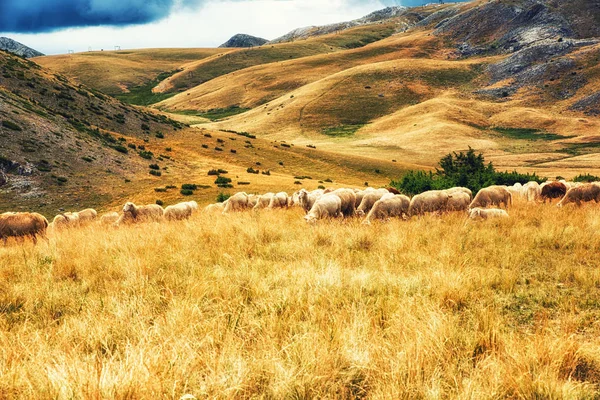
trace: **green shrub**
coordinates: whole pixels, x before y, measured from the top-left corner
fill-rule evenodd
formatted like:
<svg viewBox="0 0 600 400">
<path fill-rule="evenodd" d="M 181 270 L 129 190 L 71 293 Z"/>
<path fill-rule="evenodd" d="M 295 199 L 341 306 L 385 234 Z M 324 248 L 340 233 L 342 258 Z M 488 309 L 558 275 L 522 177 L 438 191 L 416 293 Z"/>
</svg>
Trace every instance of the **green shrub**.
<svg viewBox="0 0 600 400">
<path fill-rule="evenodd" d="M 218 170 L 214 169 L 212 169 L 208 171 L 207 175 L 210 176 L 215 176 L 219 175 L 219 174 Z"/>
<path fill-rule="evenodd" d="M 217 196 L 216 201 L 220 203 L 226 201 L 231 196 L 230 194 L 226 194 L 221 192 Z"/>
<path fill-rule="evenodd" d="M 137 148 L 135 144 L 131 143 L 130 143 L 126 146 L 131 149 L 136 150 L 136 148 Z"/>
<path fill-rule="evenodd" d="M 208 149 L 210 147 L 208 145 L 204 144 L 202 144 L 201 147 L 205 149 Z"/>
<path fill-rule="evenodd" d="M 249 185 L 252 183 L 243 181 L 238 181 L 237 184 L 240 185 Z"/>
<path fill-rule="evenodd" d="M 111 147 L 121 153 L 126 154 L 128 153 L 128 149 L 125 147 L 121 145 L 115 145 Z"/>
<path fill-rule="evenodd" d="M 321 185 L 320 186 L 319 184 L 318 189 L 325 189 L 325 186 Z"/>
<path fill-rule="evenodd" d="M 151 170 L 149 171 L 150 175 L 151 175 L 159 177 L 163 174 L 159 171 L 155 170 Z"/>
<path fill-rule="evenodd" d="M 247 173 L 255 174 L 259 174 L 260 171 L 258 170 L 256 170 L 251 167 L 250 166 L 247 170 Z"/>
<path fill-rule="evenodd" d="M 223 149 L 219 147 L 215 147 L 215 151 L 223 151 Z"/>
<path fill-rule="evenodd" d="M 218 176 L 214 182 L 217 185 L 223 185 L 231 183 L 232 181 L 231 179 L 226 177 L 220 176 Z"/>
<path fill-rule="evenodd" d="M 157 137 L 155 138 L 163 139 L 165 137 L 163 133 L 161 132 L 157 132 L 155 136 Z"/>
<path fill-rule="evenodd" d="M 185 196 L 189 196 L 194 194 L 193 190 L 186 189 L 182 189 L 181 188 L 180 193 Z"/>
<path fill-rule="evenodd" d="M 263 171 L 262 174 L 263 175 L 271 176 L 269 175 L 271 175 L 270 170 L 265 170 L 267 171 Z"/>
<path fill-rule="evenodd" d="M 18 131 L 22 131 L 22 128 L 18 125 L 12 122 L 13 121 L 3 120 L 2 122 L 2 126 L 12 130 Z"/>
<path fill-rule="evenodd" d="M 59 183 L 66 183 L 68 180 L 68 178 L 61 176 L 60 176 L 56 178 Z"/>
<path fill-rule="evenodd" d="M 83 160 L 90 163 L 94 160 L 93 159 L 87 156 L 83 156 L 85 157 L 82 157 L 82 161 Z"/>
<path fill-rule="evenodd" d="M 158 199 L 157 199 L 155 203 L 160 206 L 162 207 L 164 204 L 164 203 L 162 200 Z"/>
<path fill-rule="evenodd" d="M 158 164 L 150 164 L 149 167 L 150 169 L 155 170 L 160 170 L 160 168 Z"/>
<path fill-rule="evenodd" d="M 595 182 L 600 181 L 600 177 L 589 174 L 581 174 L 573 178 L 573 182 Z"/>
<path fill-rule="evenodd" d="M 513 185 L 518 182 L 523 184 L 532 181 L 541 183 L 547 180 L 534 174 L 522 174 L 515 171 L 511 172 L 497 172 L 492 163 L 486 164 L 482 154 L 475 154 L 474 150 L 470 148 L 468 152 L 452 153 L 442 158 L 439 163 L 440 167 L 436 172 L 412 171 L 407 172 L 399 181 L 393 181 L 389 184 L 403 193 L 413 195 L 432 190 L 442 190 L 457 186 L 466 187 L 476 193 L 482 188 L 494 185 Z"/>
<path fill-rule="evenodd" d="M 138 154 L 141 158 L 146 159 L 152 159 L 154 155 L 151 151 L 142 151 L 138 152 Z"/>
<path fill-rule="evenodd" d="M 182 189 L 187 190 L 197 190 L 198 186 L 199 185 L 193 184 L 183 184 L 181 187 Z"/>
<path fill-rule="evenodd" d="M 150 130 L 150 126 L 144 123 L 141 124 L 141 129 L 144 131 L 148 131 Z"/>
<path fill-rule="evenodd" d="M 294 181 L 294 184 L 298 185 L 302 185 L 302 182 L 300 181 Z"/>
<path fill-rule="evenodd" d="M 157 192 L 161 193 L 166 192 L 167 192 L 167 189 L 165 188 L 154 188 L 154 191 Z"/>
<path fill-rule="evenodd" d="M 177 186 L 173 185 L 168 185 L 167 184 L 166 189 L 177 189 Z"/>
</svg>

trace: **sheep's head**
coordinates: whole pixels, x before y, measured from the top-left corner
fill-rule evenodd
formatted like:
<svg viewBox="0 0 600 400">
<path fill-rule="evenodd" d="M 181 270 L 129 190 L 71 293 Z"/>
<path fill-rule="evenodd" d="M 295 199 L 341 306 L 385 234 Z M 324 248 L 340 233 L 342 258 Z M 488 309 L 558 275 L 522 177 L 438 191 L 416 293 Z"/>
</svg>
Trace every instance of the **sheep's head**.
<svg viewBox="0 0 600 400">
<path fill-rule="evenodd" d="M 134 203 L 130 202 L 128 202 L 124 205 L 123 210 L 123 212 L 126 213 L 132 213 L 134 212 L 136 207 L 135 207 Z"/>
<path fill-rule="evenodd" d="M 306 215 L 304 218 L 307 223 L 312 224 L 316 223 L 317 219 L 314 215 L 308 214 L 310 215 Z"/>
</svg>

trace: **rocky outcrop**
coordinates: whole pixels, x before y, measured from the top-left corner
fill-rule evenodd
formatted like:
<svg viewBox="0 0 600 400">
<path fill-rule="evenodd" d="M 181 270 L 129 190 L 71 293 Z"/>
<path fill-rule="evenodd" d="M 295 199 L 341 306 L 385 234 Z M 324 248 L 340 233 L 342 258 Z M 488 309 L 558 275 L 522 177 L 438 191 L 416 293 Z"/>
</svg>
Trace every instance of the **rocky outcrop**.
<svg viewBox="0 0 600 400">
<path fill-rule="evenodd" d="M 406 7 L 398 6 L 388 7 L 384 9 L 376 11 L 361 18 L 355 20 L 321 26 L 314 26 L 299 28 L 292 31 L 278 38 L 271 41 L 270 43 L 280 43 L 294 41 L 292 40 L 306 39 L 310 37 L 324 35 L 337 32 L 343 30 L 357 26 L 370 24 L 401 16 L 409 10 Z"/>
<path fill-rule="evenodd" d="M 268 42 L 266 39 L 261 38 L 245 34 L 237 34 L 232 37 L 226 42 L 219 46 L 221 48 L 244 48 L 257 47 L 263 45 Z"/>
<path fill-rule="evenodd" d="M 36 50 L 30 48 L 12 39 L 4 37 L 0 37 L 0 49 L 17 55 L 26 58 L 30 58 L 34 57 L 43 56 L 44 54 Z"/>
</svg>

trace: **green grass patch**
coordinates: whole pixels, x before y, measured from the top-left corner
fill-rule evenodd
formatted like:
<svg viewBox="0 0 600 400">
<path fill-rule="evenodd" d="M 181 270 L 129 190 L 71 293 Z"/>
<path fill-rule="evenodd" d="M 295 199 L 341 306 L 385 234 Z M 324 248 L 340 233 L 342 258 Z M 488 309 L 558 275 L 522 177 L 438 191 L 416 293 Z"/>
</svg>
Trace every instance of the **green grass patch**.
<svg viewBox="0 0 600 400">
<path fill-rule="evenodd" d="M 537 129 L 523 128 L 513 128 L 495 127 L 497 128 L 492 128 L 492 130 L 506 137 L 514 139 L 526 140 L 533 141 L 551 141 L 570 138 L 568 136 L 564 136 L 556 134 L 545 132 L 541 130 Z"/>
<path fill-rule="evenodd" d="M 353 125 L 341 125 L 333 127 L 325 128 L 321 132 L 325 135 L 333 137 L 346 137 L 353 136 L 358 130 L 362 128 L 366 124 L 357 124 Z"/>
<path fill-rule="evenodd" d="M 201 112 L 192 110 L 174 111 L 173 113 L 190 116 L 195 116 L 204 118 L 208 119 L 212 121 L 216 121 L 246 112 L 250 110 L 250 108 L 243 108 L 236 105 L 223 108 L 211 109 L 207 111 L 203 111 Z"/>
<path fill-rule="evenodd" d="M 130 92 L 116 95 L 116 98 L 126 103 L 136 105 L 146 106 L 160 102 L 175 95 L 177 93 L 155 93 L 151 91 L 158 83 L 180 71 L 178 70 L 172 70 L 174 71 L 160 73 L 155 79 L 145 84 L 129 88 Z"/>
</svg>

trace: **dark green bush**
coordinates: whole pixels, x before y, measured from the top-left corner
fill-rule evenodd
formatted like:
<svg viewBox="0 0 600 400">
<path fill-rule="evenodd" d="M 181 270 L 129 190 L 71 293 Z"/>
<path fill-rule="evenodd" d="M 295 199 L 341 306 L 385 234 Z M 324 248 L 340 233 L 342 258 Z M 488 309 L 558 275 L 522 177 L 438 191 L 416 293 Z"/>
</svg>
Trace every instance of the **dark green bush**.
<svg viewBox="0 0 600 400">
<path fill-rule="evenodd" d="M 164 204 L 164 203 L 162 200 L 158 199 L 157 199 L 155 203 L 160 206 L 162 207 Z"/>
<path fill-rule="evenodd" d="M 125 147 L 121 145 L 115 145 L 111 147 L 121 153 L 127 154 L 128 153 L 128 149 Z"/>
<path fill-rule="evenodd" d="M 596 182 L 600 181 L 600 177 L 589 174 L 582 174 L 573 178 L 573 182 Z"/>
<path fill-rule="evenodd" d="M 154 155 L 151 151 L 142 151 L 138 152 L 138 154 L 139 156 L 145 159 L 152 159 Z"/>
<path fill-rule="evenodd" d="M 161 132 L 157 132 L 155 136 L 157 137 L 155 138 L 163 139 L 165 137 L 163 133 Z"/>
<path fill-rule="evenodd" d="M 232 181 L 231 179 L 226 177 L 220 176 L 218 176 L 214 182 L 217 185 L 223 185 L 231 183 Z"/>
<path fill-rule="evenodd" d="M 155 170 L 151 170 L 149 171 L 150 175 L 151 175 L 159 177 L 163 174 L 159 171 Z"/>
<path fill-rule="evenodd" d="M 470 188 L 475 194 L 482 188 L 493 185 L 513 185 L 518 182 L 523 184 L 530 181 L 545 182 L 546 178 L 541 178 L 535 174 L 522 174 L 515 171 L 511 172 L 497 172 L 492 163 L 486 164 L 482 154 L 476 154 L 472 148 L 465 152 L 449 154 L 440 160 L 440 168 L 436 172 L 412 171 L 407 172 L 399 181 L 393 181 L 389 184 L 405 194 L 413 195 L 432 190 L 441 190 L 458 186 Z"/>
<path fill-rule="evenodd" d="M 258 170 L 256 170 L 251 167 L 250 166 L 247 170 L 247 173 L 255 174 L 259 174 L 260 171 Z"/>
<path fill-rule="evenodd" d="M 18 131 L 22 131 L 22 128 L 18 125 L 12 122 L 13 121 L 3 120 L 2 122 L 2 126 L 12 130 Z"/>
<path fill-rule="evenodd" d="M 182 189 L 181 188 L 180 193 L 185 196 L 189 196 L 194 194 L 193 190 L 186 189 Z"/>
<path fill-rule="evenodd" d="M 216 201 L 220 203 L 226 201 L 231 195 L 220 192 L 217 196 Z"/>
<path fill-rule="evenodd" d="M 181 189 L 188 190 L 197 190 L 198 186 L 199 185 L 193 184 L 183 184 L 181 187 Z"/>
</svg>

